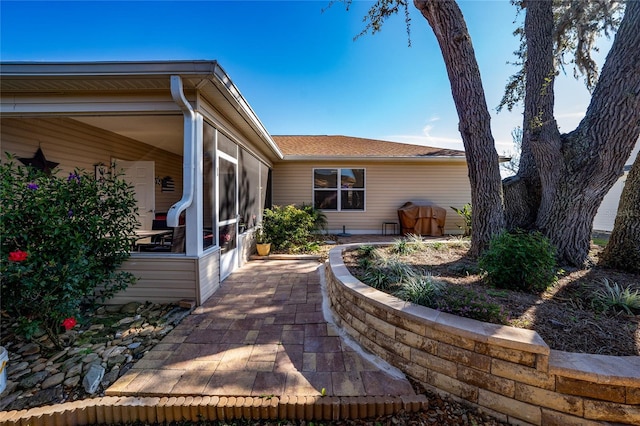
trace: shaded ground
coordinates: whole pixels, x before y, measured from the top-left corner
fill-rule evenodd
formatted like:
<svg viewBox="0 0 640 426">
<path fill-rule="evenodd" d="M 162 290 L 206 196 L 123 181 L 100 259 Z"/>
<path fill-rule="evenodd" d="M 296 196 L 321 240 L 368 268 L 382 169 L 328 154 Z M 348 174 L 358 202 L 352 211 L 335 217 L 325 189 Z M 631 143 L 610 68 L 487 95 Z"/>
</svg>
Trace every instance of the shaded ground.
<svg viewBox="0 0 640 426">
<path fill-rule="evenodd" d="M 461 244 L 436 244 L 437 249 L 431 249 L 400 256 L 401 260 L 416 267 L 430 271 L 436 278 L 451 285 L 465 286 L 484 296 L 490 301 L 502 305 L 508 314 L 508 324 L 515 327 L 535 330 L 552 349 L 574 352 L 621 356 L 640 355 L 640 315 L 609 312 L 603 313 L 592 307 L 592 296 L 595 290 L 604 287 L 606 281 L 634 289 L 640 288 L 640 276 L 597 267 L 585 270 L 567 270 L 561 276 L 556 285 L 539 295 L 512 291 L 492 289 L 483 284 L 476 261 L 467 257 L 467 247 Z M 347 251 L 344 255 L 345 264 L 356 277 L 364 270 L 358 266 L 359 254 L 355 251 Z M 600 249 L 593 245 L 592 256 L 596 259 Z M 387 254 L 392 255 L 387 247 Z"/>
</svg>

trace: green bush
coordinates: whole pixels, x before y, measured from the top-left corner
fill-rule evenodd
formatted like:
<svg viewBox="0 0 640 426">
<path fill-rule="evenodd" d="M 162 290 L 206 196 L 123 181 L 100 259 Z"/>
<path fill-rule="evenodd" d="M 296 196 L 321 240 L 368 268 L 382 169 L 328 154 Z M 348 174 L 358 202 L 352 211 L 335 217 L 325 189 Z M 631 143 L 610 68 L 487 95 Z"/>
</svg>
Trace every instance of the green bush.
<svg viewBox="0 0 640 426">
<path fill-rule="evenodd" d="M 373 288 L 385 291 L 391 287 L 393 283 L 389 279 L 384 270 L 374 267 L 368 267 L 365 271 L 360 278 L 364 283 Z"/>
<path fill-rule="evenodd" d="M 393 253 L 400 255 L 407 255 L 412 253 L 416 251 L 416 246 L 410 242 L 405 239 L 398 239 L 394 241 L 391 249 Z"/>
<path fill-rule="evenodd" d="M 376 247 L 372 245 L 363 245 L 357 248 L 357 250 L 359 255 L 367 259 L 371 258 L 376 249 Z"/>
<path fill-rule="evenodd" d="M 54 344 L 59 345 L 58 336 L 62 328 L 73 328 L 82 303 L 106 299 L 134 282 L 133 275 L 116 270 L 129 255 L 137 222 L 134 191 L 125 181 L 110 173 L 104 173 L 98 181 L 94 175 L 77 170 L 66 177 L 45 174 L 32 168 L 17 166 L 10 155 L 8 160 L 0 166 L 0 196 L 2 200 L 0 215 L 0 234 L 2 238 L 0 246 L 0 284 L 3 307 L 8 313 L 17 317 L 21 326 L 19 331 L 28 339 L 38 330 L 43 330 L 51 337 Z"/>
<path fill-rule="evenodd" d="M 464 227 L 458 226 L 459 228 L 463 230 L 463 237 L 470 237 L 472 230 L 472 207 L 470 203 L 466 203 L 462 208 L 458 208 L 451 206 L 449 207 L 453 210 L 463 219 L 464 223 Z"/>
<path fill-rule="evenodd" d="M 319 222 L 318 215 L 315 215 L 309 207 L 299 208 L 293 205 L 275 206 L 264 211 L 262 227 L 267 238 L 274 250 L 298 252 L 304 250 L 312 239 L 313 234 L 317 231 L 317 227 Z"/>
<path fill-rule="evenodd" d="M 592 298 L 592 306 L 597 310 L 603 312 L 613 311 L 614 312 L 623 312 L 630 315 L 640 313 L 640 290 L 632 291 L 630 287 L 625 288 L 621 286 L 616 282 L 611 283 L 605 278 L 602 286 L 597 288 L 593 293 Z"/>
<path fill-rule="evenodd" d="M 322 210 L 315 208 L 313 205 L 303 204 L 300 209 L 310 215 L 313 222 L 313 232 L 321 232 L 326 231 L 327 225 L 327 219 L 325 214 Z"/>
<path fill-rule="evenodd" d="M 492 238 L 489 248 L 479 259 L 479 267 L 487 273 L 485 279 L 487 283 L 496 287 L 529 292 L 538 292 L 544 290 L 557 281 L 557 267 L 554 248 L 546 237 L 538 232 L 529 233 L 522 231 L 517 231 L 513 233 L 504 232 Z"/>
<path fill-rule="evenodd" d="M 424 306 L 432 306 L 435 302 L 436 298 L 440 295 L 444 288 L 444 284 L 438 281 L 429 273 L 425 274 L 414 273 L 406 277 L 402 282 L 400 287 L 395 294 L 400 299 Z"/>
</svg>

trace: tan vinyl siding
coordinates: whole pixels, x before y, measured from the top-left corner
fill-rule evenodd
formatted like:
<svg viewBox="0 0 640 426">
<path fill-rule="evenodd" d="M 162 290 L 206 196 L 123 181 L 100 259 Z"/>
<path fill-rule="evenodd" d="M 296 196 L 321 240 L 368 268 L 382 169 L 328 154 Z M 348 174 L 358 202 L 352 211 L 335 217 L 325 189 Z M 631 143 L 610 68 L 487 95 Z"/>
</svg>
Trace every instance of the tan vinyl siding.
<svg viewBox="0 0 640 426">
<path fill-rule="evenodd" d="M 461 207 L 470 201 L 470 189 L 466 164 L 462 162 L 366 162 L 301 162 L 287 161 L 276 164 L 273 173 L 273 202 L 277 205 L 313 203 L 312 174 L 314 168 L 366 168 L 366 198 L 365 211 L 334 212 L 325 211 L 330 231 L 341 232 L 343 225 L 350 233 L 380 233 L 382 222 L 387 221 L 398 222 L 397 209 L 406 202 L 435 204 L 447 210 L 445 233 L 457 234 L 461 232 L 458 226 L 462 226 L 462 221 L 450 206 Z"/>
<path fill-rule="evenodd" d="M 198 305 L 203 303 L 220 287 L 220 270 L 219 266 L 220 250 L 216 249 L 208 252 L 200 258 L 198 260 L 198 271 L 199 275 L 198 279 L 199 283 L 199 292 L 197 300 Z"/>
<path fill-rule="evenodd" d="M 134 301 L 149 301 L 155 303 L 171 303 L 184 299 L 197 300 L 196 280 L 198 264 L 198 259 L 181 257 L 177 256 L 173 257 L 151 258 L 153 257 L 141 258 L 134 255 L 123 264 L 121 270 L 130 272 L 138 278 L 137 283 L 124 291 L 117 294 L 106 303 L 110 304 L 122 304 Z"/>
<path fill-rule="evenodd" d="M 175 183 L 175 192 L 162 192 L 160 185 L 156 185 L 156 211 L 165 212 L 180 199 L 182 184 L 182 157 L 137 141 L 67 118 L 2 118 L 0 121 L 2 161 L 6 159 L 4 153 L 8 152 L 19 157 L 32 157 L 38 147 L 42 148 L 47 160 L 59 163 L 60 173 L 67 174 L 77 168 L 92 171 L 95 163 L 109 164 L 112 158 L 131 161 L 155 161 L 155 173 L 157 177 L 171 176 Z"/>
</svg>

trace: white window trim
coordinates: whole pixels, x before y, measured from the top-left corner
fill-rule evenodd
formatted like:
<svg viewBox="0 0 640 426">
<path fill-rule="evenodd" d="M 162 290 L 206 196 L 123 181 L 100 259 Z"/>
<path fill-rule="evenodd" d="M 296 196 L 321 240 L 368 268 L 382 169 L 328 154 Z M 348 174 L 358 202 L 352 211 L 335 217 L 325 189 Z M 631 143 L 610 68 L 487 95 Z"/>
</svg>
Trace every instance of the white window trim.
<svg viewBox="0 0 640 426">
<path fill-rule="evenodd" d="M 316 190 L 323 191 L 335 190 L 338 192 L 337 203 L 337 209 L 319 209 L 324 212 L 357 213 L 366 212 L 366 202 L 367 198 L 366 194 L 367 182 L 367 172 L 365 167 L 342 167 L 328 166 L 326 167 L 314 167 L 312 170 L 312 180 L 311 184 L 312 188 L 312 198 L 311 203 L 315 208 L 315 194 Z M 342 198 L 340 193 L 345 190 L 339 187 L 339 186 L 343 169 L 358 169 L 363 170 L 364 176 L 364 188 L 353 188 L 352 190 L 362 191 L 364 196 L 363 209 L 342 209 L 341 202 Z M 332 169 L 337 170 L 338 174 L 336 182 L 337 188 L 315 188 L 315 174 L 316 170 L 330 170 Z"/>
</svg>

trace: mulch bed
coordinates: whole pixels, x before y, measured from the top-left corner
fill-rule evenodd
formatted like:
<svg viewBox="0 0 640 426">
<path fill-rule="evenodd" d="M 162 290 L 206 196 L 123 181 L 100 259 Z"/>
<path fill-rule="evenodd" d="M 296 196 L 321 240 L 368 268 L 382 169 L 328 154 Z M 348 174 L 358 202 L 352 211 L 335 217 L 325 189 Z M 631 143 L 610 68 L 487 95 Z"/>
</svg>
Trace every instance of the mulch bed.
<svg viewBox="0 0 640 426">
<path fill-rule="evenodd" d="M 532 294 L 515 291 L 493 289 L 484 284 L 480 274 L 470 274 L 463 271 L 477 270 L 477 262 L 467 256 L 467 246 L 460 244 L 445 244 L 435 249 L 428 249 L 399 257 L 402 261 L 419 268 L 428 270 L 433 276 L 449 285 L 465 286 L 484 296 L 491 302 L 500 304 L 508 313 L 508 324 L 515 327 L 535 330 L 552 349 L 572 352 L 621 356 L 640 355 L 640 315 L 631 315 L 621 312 L 600 312 L 591 305 L 591 296 L 596 289 L 604 286 L 605 281 L 634 289 L 640 288 L 640 276 L 595 266 L 584 270 L 566 268 L 555 285 L 542 294 Z M 353 275 L 357 276 L 364 271 L 358 265 L 359 254 L 353 249 L 345 252 L 343 257 L 345 264 Z M 600 249 L 593 245 L 591 255 L 596 260 Z M 390 255 L 390 248 L 383 249 Z"/>
</svg>

